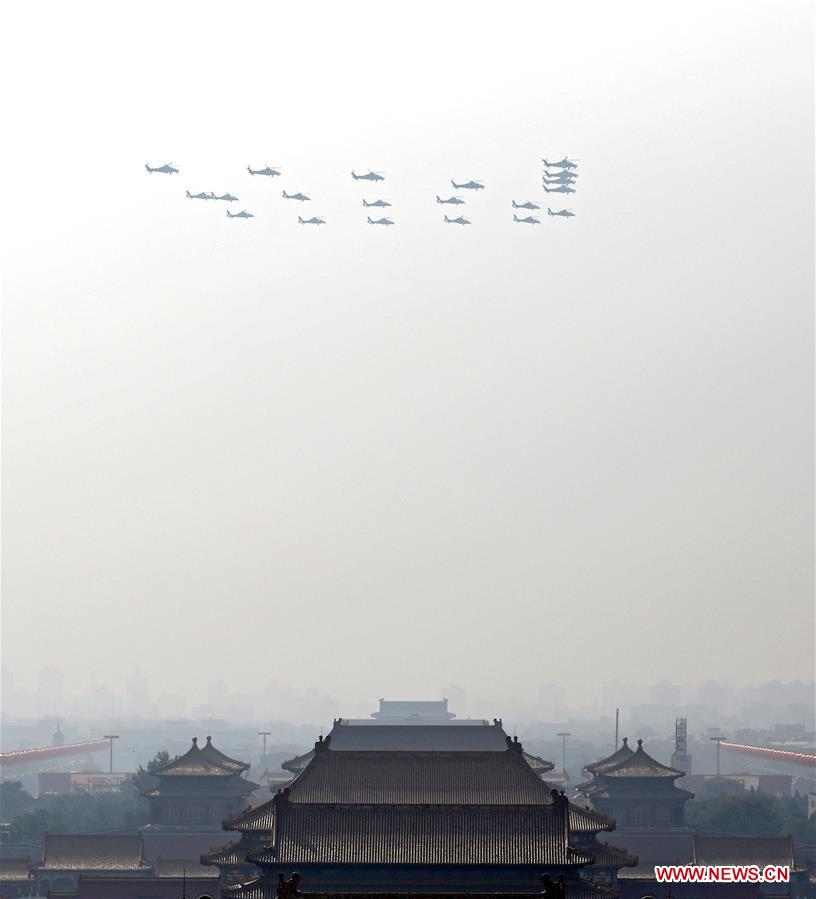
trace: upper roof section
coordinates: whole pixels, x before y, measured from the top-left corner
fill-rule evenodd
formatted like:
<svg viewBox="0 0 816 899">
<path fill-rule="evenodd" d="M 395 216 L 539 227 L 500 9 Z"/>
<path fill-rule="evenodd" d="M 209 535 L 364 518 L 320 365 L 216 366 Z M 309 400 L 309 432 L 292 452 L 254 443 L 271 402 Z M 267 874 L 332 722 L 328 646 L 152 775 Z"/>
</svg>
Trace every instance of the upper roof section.
<svg viewBox="0 0 816 899">
<path fill-rule="evenodd" d="M 685 772 L 659 763 L 645 752 L 642 745 L 642 739 L 637 740 L 637 750 L 622 761 L 612 766 L 606 766 L 595 772 L 604 778 L 662 778 L 675 779 L 683 776 Z"/>
<path fill-rule="evenodd" d="M 102 871 L 146 870 L 152 867 L 144 858 L 142 839 L 140 834 L 45 834 L 43 848 L 43 861 L 35 867 L 43 869 Z"/>
<path fill-rule="evenodd" d="M 618 749 L 613 754 L 585 767 L 586 771 L 592 774 L 602 773 L 606 769 L 617 765 L 634 755 L 634 751 L 628 746 L 628 738 L 624 736 L 622 746 Z"/>
<path fill-rule="evenodd" d="M 315 745 L 329 745 L 332 752 L 364 751 L 369 752 L 487 752 L 505 753 L 510 746 L 521 749 L 521 744 L 507 735 L 499 719 L 495 719 L 492 724 L 482 721 L 430 724 L 412 724 L 372 722 L 364 726 L 337 719 L 327 739 Z M 294 773 L 302 771 L 314 756 L 314 750 L 284 762 L 282 767 Z M 539 774 L 550 770 L 554 767 L 552 763 L 527 753 L 522 753 L 527 764 Z"/>
<path fill-rule="evenodd" d="M 198 738 L 193 736 L 191 748 L 183 756 L 168 763 L 152 773 L 159 778 L 166 776 L 225 777 L 235 776 L 246 770 L 249 766 L 242 762 L 237 761 L 228 757 L 212 746 L 209 735 L 204 750 L 198 747 Z"/>
<path fill-rule="evenodd" d="M 503 752 L 493 748 L 486 750 L 442 751 L 334 750 L 334 736 L 316 743 L 314 756 L 286 793 L 292 803 L 409 804 L 413 803 L 537 805 L 551 803 L 551 788 L 536 775 L 524 758 L 521 744 L 505 737 Z M 495 731 L 503 733 L 500 728 L 481 728 L 488 733 Z"/>
<path fill-rule="evenodd" d="M 491 725 L 477 721 L 473 726 L 443 724 L 426 724 L 374 723 L 366 726 L 348 725 L 340 719 L 336 721 L 330 735 L 332 752 L 357 751 L 406 751 L 503 752 L 507 750 L 507 736 L 500 724 Z"/>
<path fill-rule="evenodd" d="M 201 750 L 201 754 L 209 761 L 220 766 L 240 773 L 246 771 L 251 767 L 250 763 L 243 762 L 232 758 L 221 752 L 212 745 L 212 737 L 207 735 L 205 747 Z"/>
<path fill-rule="evenodd" d="M 412 719 L 447 720 L 456 717 L 454 713 L 448 711 L 448 699 L 429 701 L 425 700 L 417 701 L 386 700 L 380 697 L 378 711 L 370 714 L 373 719 Z"/>
</svg>

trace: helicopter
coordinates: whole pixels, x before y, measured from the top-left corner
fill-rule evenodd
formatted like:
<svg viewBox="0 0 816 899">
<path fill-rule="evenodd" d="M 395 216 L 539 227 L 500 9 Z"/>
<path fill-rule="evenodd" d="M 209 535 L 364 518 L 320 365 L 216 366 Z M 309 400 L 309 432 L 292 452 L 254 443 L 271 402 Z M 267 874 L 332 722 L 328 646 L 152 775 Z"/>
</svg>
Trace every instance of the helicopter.
<svg viewBox="0 0 816 899">
<path fill-rule="evenodd" d="M 237 201 L 239 200 L 239 198 L 229 193 L 224 193 L 226 194 L 219 196 L 213 194 L 212 199 L 230 202 Z"/>
<path fill-rule="evenodd" d="M 519 223 L 525 223 L 533 225 L 537 224 L 541 224 L 541 220 L 531 215 L 523 218 L 519 218 L 514 212 L 513 221 Z"/>
<path fill-rule="evenodd" d="M 310 197 L 302 193 L 288 194 L 284 189 L 282 192 L 282 198 L 287 199 L 302 201 L 310 201 Z"/>
<path fill-rule="evenodd" d="M 247 171 L 252 175 L 259 175 L 272 177 L 281 175 L 281 170 L 277 167 L 271 167 L 267 165 L 262 169 L 254 170 L 249 166 L 247 166 Z"/>
<path fill-rule="evenodd" d="M 374 207 L 390 207 L 392 204 L 388 201 L 382 199 L 378 199 L 372 202 L 368 202 L 365 198 L 362 202 L 363 207 L 367 208 Z"/>
<path fill-rule="evenodd" d="M 458 197 L 454 196 L 450 198 L 446 199 L 442 199 L 439 195 L 436 195 L 436 203 L 439 204 L 462 205 L 465 204 L 465 201 Z"/>
<path fill-rule="evenodd" d="M 572 169 L 577 168 L 577 161 L 572 160 L 565 156 L 561 161 L 549 162 L 546 158 L 542 160 L 545 166 L 552 168 Z"/>
<path fill-rule="evenodd" d="M 304 224 L 321 225 L 326 223 L 324 218 L 315 216 L 309 219 L 304 219 L 300 216 L 298 216 L 298 221 L 300 224 Z"/>
<path fill-rule="evenodd" d="M 576 192 L 575 188 L 571 187 L 567 184 L 561 184 L 557 187 L 550 188 L 544 183 L 543 188 L 545 192 L 575 193 Z"/>
<path fill-rule="evenodd" d="M 550 216 L 575 217 L 575 213 L 569 210 L 565 209 L 554 211 L 547 207 L 547 214 Z"/>
<path fill-rule="evenodd" d="M 211 192 L 203 192 L 193 195 L 188 190 L 186 193 L 186 197 L 190 199 L 211 200 L 216 199 L 215 195 Z"/>
<path fill-rule="evenodd" d="M 368 224 L 373 225 L 382 225 L 386 226 L 396 224 L 393 220 L 384 217 L 376 220 L 374 220 L 368 215 L 367 220 Z"/>
<path fill-rule="evenodd" d="M 255 217 L 253 214 L 245 210 L 239 212 L 234 214 L 227 210 L 226 213 L 227 217 L 232 218 L 236 218 L 247 219 Z"/>
<path fill-rule="evenodd" d="M 542 178 L 546 181 L 555 182 L 566 182 L 573 183 L 578 177 L 576 173 L 565 170 L 553 173 L 545 171 Z"/>
<path fill-rule="evenodd" d="M 383 172 L 376 172 L 369 170 L 369 173 L 358 175 L 353 169 L 350 174 L 354 180 L 366 180 L 374 182 L 385 180 Z"/>
<path fill-rule="evenodd" d="M 151 167 L 147 164 L 144 165 L 148 173 L 176 174 L 180 171 L 170 163 L 157 167 Z"/>
<path fill-rule="evenodd" d="M 462 225 L 470 225 L 471 221 L 461 216 L 452 219 L 445 215 L 443 220 L 447 223 L 452 223 Z"/>
<path fill-rule="evenodd" d="M 451 179 L 451 183 L 455 189 L 461 189 L 476 190 L 485 189 L 485 186 L 478 180 L 473 180 L 463 183 L 457 183 Z"/>
<path fill-rule="evenodd" d="M 519 204 L 512 200 L 512 208 L 517 209 L 539 210 L 540 206 L 531 201 L 529 201 Z"/>
</svg>

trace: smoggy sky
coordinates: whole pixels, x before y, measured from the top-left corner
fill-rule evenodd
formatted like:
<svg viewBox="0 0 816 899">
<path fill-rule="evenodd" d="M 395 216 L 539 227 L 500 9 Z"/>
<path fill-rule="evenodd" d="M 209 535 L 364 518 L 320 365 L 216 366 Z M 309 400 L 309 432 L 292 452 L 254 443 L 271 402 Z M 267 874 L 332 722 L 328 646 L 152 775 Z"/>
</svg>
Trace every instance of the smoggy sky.
<svg viewBox="0 0 816 899">
<path fill-rule="evenodd" d="M 51 661 L 73 684 L 119 683 L 138 664 L 152 682 L 201 701 L 208 682 L 284 681 L 322 689 L 338 697 L 432 697 L 451 682 L 488 696 L 534 696 L 540 683 L 712 678 L 751 682 L 813 674 L 813 14 L 810 2 L 717 3 L 130 3 L 17 4 L 3 15 L 2 52 L 6 100 L 2 232 L 4 253 L 3 662 L 23 681 Z M 577 214 L 531 227 L 512 223 L 511 200 L 542 200 L 540 158 L 579 157 L 579 193 L 549 203 Z M 450 195 L 450 179 L 483 178 L 487 188 L 465 206 L 471 228 L 444 225 L 434 194 Z M 187 201 L 184 190 L 236 193 L 256 219 L 229 221 L 222 204 Z M 280 189 L 308 192 L 326 227 L 302 228 Z M 361 198 L 391 199 L 394 229 L 369 228 Z M 351 181 L 350 169 L 386 171 L 382 187 Z M 250 178 L 246 164 L 282 166 L 280 179 Z M 179 165 L 179 176 L 146 175 L 144 162 Z"/>
</svg>

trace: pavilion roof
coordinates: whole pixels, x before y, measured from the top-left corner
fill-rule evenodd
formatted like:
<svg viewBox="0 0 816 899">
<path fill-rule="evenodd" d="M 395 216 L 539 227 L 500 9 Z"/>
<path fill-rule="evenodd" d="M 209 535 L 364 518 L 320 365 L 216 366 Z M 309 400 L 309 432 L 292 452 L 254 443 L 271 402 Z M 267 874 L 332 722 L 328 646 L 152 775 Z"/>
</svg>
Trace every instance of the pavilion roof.
<svg viewBox="0 0 816 899">
<path fill-rule="evenodd" d="M 643 741 L 639 738 L 637 742 L 638 749 L 627 758 L 612 766 L 604 766 L 602 770 L 594 772 L 604 778 L 660 778 L 675 779 L 683 776 L 684 772 L 669 766 L 661 764 L 645 752 L 642 745 Z"/>
<path fill-rule="evenodd" d="M 239 761 L 228 756 L 217 749 L 212 744 L 212 740 L 211 736 L 206 736 L 206 743 L 203 749 L 200 750 L 201 754 L 207 761 L 225 768 L 239 773 L 247 770 L 251 767 L 250 763 Z"/>
<path fill-rule="evenodd" d="M 585 770 L 592 774 L 601 773 L 604 769 L 615 766 L 626 760 L 632 756 L 634 752 L 628 745 L 628 738 L 624 737 L 621 747 L 612 754 L 594 763 L 585 766 Z"/>
</svg>

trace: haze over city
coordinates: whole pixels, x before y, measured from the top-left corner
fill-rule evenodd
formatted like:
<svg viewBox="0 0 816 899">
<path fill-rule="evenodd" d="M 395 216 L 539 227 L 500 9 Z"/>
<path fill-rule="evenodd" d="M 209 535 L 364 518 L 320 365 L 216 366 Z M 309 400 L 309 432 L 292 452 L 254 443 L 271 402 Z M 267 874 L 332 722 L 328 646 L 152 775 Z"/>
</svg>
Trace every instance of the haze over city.
<svg viewBox="0 0 816 899">
<path fill-rule="evenodd" d="M 576 707 L 633 702 L 604 686 L 613 681 L 634 685 L 727 683 L 739 689 L 813 678 L 813 10 L 805 2 L 691 3 L 654 13 L 652 3 L 560 5 L 542 23 L 530 2 L 503 16 L 486 3 L 415 4 L 389 19 L 380 4 L 234 7 L 146 3 L 133 6 L 115 35 L 105 27 L 108 5 L 13 7 L 4 36 L 3 66 L 15 139 L 5 145 L 3 396 L 3 661 L 17 689 L 34 690 L 41 667 L 57 665 L 72 696 L 109 686 L 119 697 L 136 669 L 148 675 L 153 693 L 181 697 L 186 711 L 208 702 L 208 685 L 285 684 L 350 709 L 370 709 L 377 697 L 437 697 L 456 685 L 493 715 L 515 702 L 533 708 L 549 685 L 565 685 Z M 510 200 L 540 199 L 541 157 L 580 159 L 576 218 L 527 229 L 512 224 Z M 309 190 L 326 228 L 301 229 L 273 186 L 246 174 L 247 163 L 281 165 L 288 190 Z M 446 227 L 433 197 L 453 179 L 484 178 L 467 230 Z M 384 170 L 396 228 L 368 229 L 354 168 Z M 184 189 L 234 191 L 257 217 L 236 223 L 186 200 Z M 180 175 L 147 175 L 143 166 L 171 160 Z"/>
</svg>

